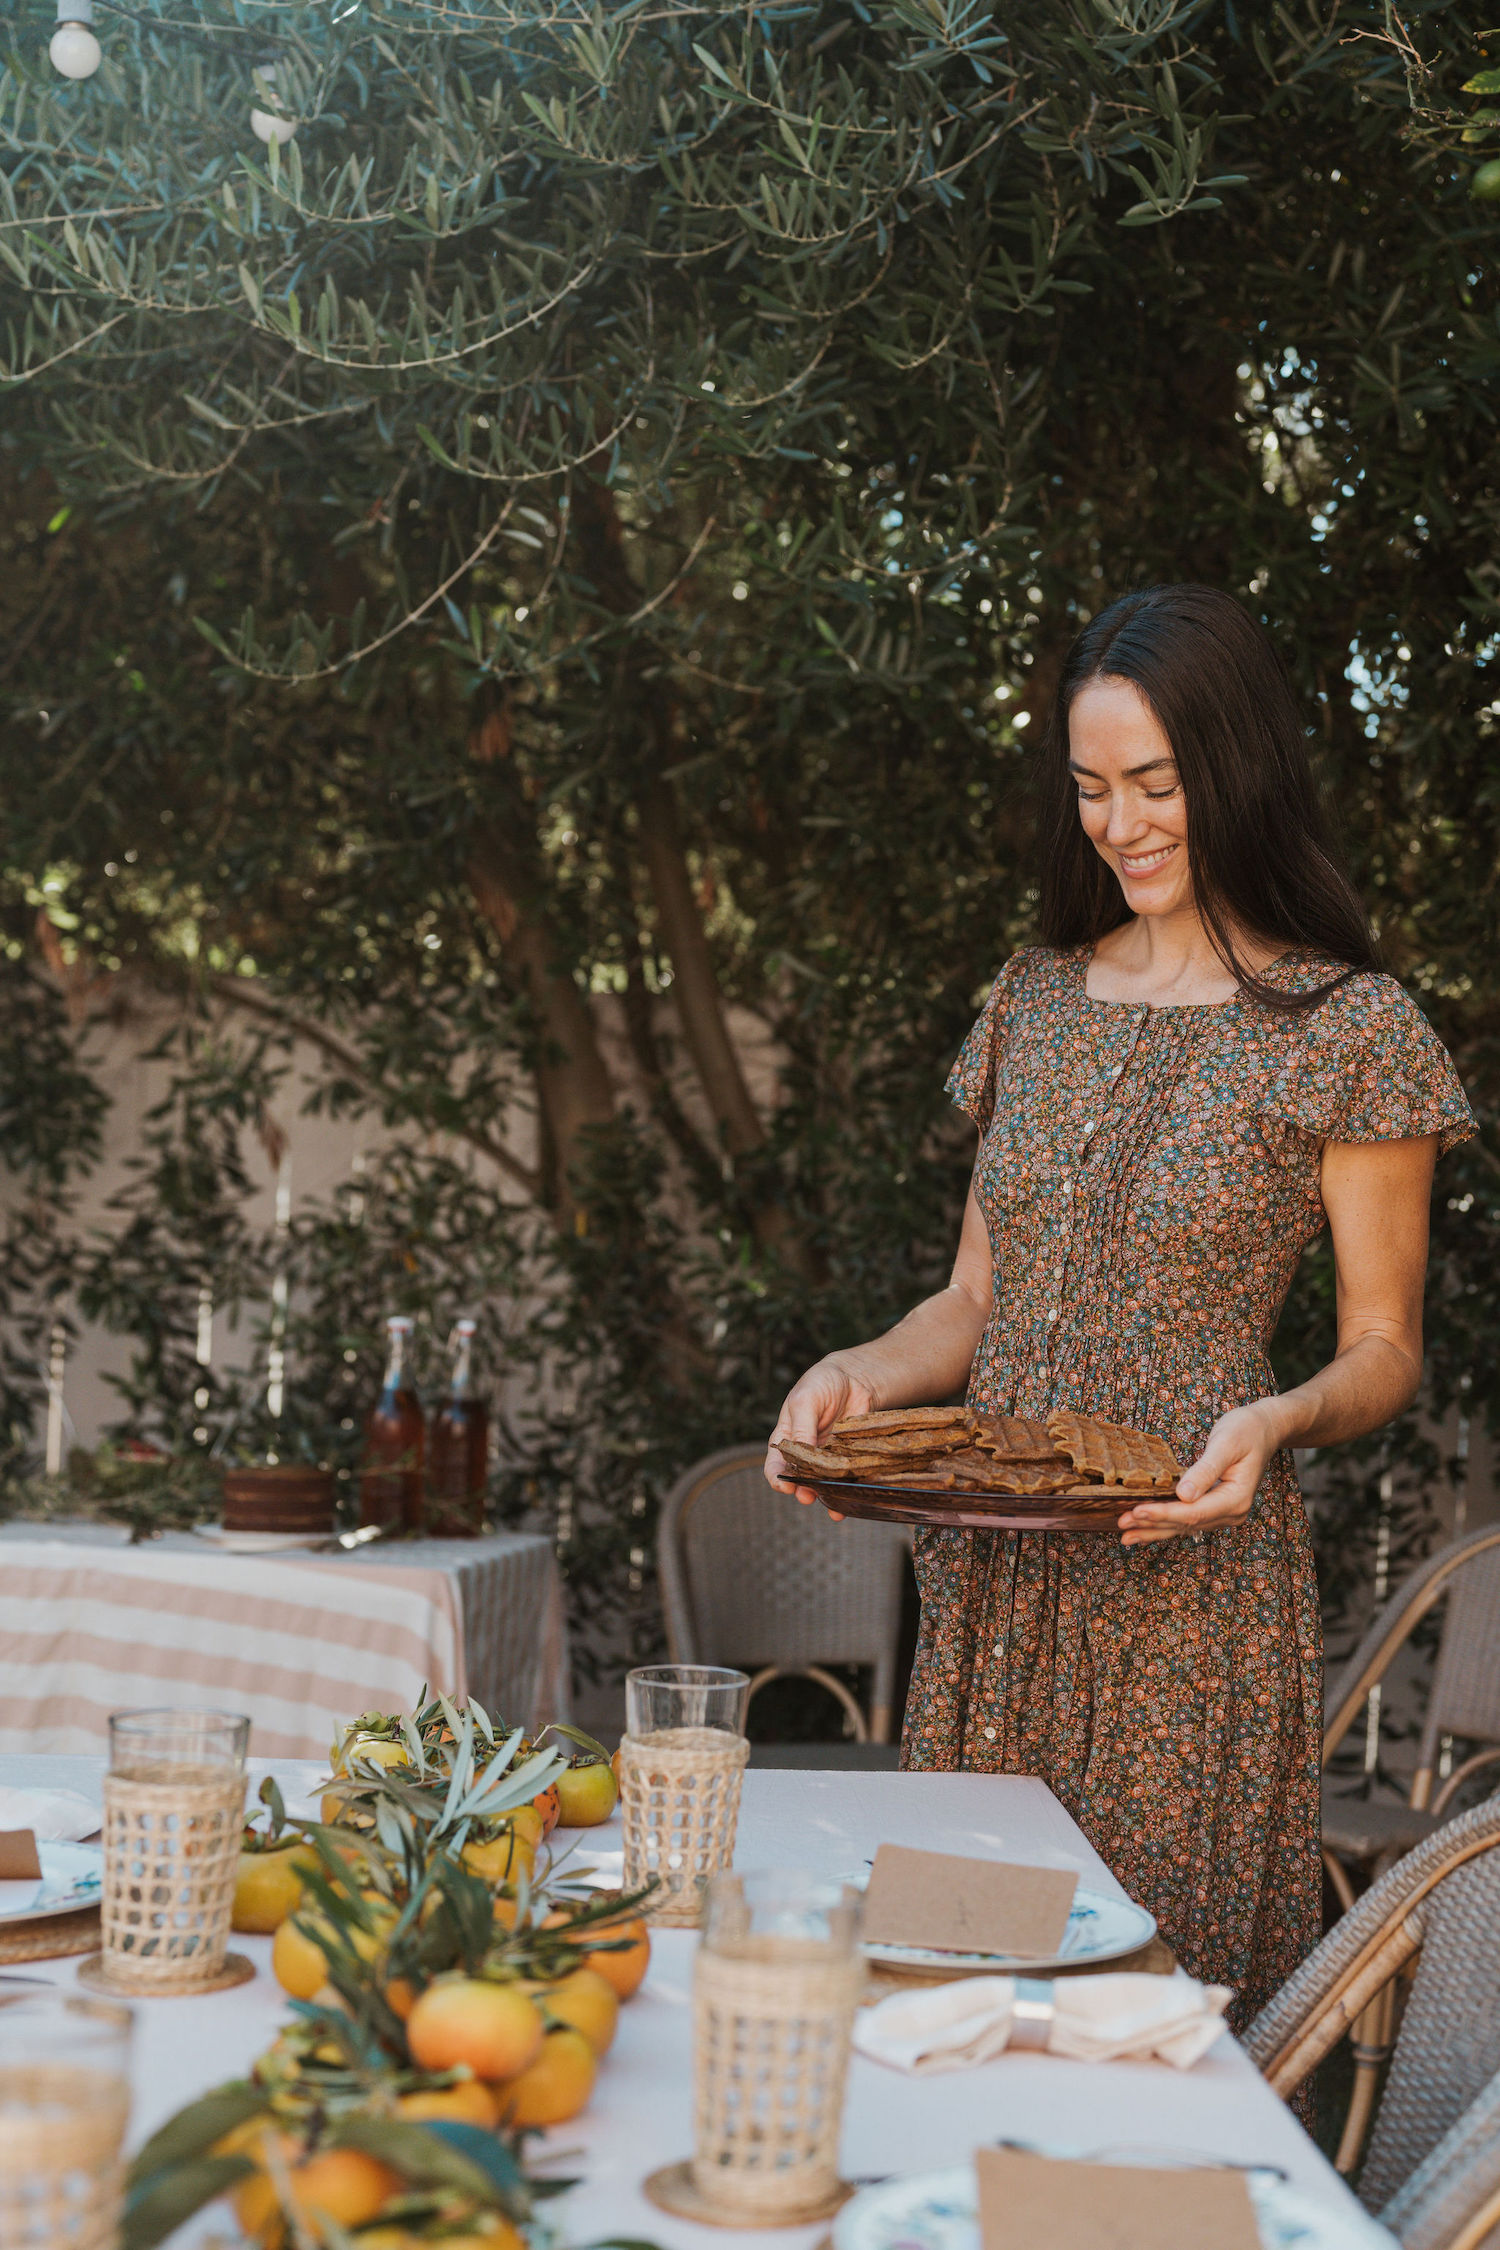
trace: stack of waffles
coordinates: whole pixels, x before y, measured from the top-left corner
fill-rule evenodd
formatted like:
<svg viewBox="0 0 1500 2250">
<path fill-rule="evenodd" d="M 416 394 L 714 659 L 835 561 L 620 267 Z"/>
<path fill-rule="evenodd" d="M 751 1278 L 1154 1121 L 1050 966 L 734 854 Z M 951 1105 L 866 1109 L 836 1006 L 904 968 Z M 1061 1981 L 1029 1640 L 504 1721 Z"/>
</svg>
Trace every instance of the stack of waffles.
<svg viewBox="0 0 1500 2250">
<path fill-rule="evenodd" d="M 882 1411 L 837 1421 L 815 1446 L 782 1439 L 777 1447 L 789 1475 L 816 1484 L 848 1482 L 935 1493 L 981 1492 L 1038 1497 L 1112 1488 L 1124 1492 L 1169 1496 L 1182 1470 L 1168 1446 L 1156 1436 L 1094 1417 L 1061 1410 L 1043 1421 L 985 1413 L 965 1407 L 918 1407 Z"/>
</svg>

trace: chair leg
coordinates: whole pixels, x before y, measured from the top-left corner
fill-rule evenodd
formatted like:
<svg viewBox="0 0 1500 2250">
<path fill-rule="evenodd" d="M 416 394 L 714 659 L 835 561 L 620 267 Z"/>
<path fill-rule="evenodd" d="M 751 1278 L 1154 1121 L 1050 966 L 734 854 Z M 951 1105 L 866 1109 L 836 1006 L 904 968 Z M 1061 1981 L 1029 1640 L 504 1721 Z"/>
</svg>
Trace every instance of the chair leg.
<svg viewBox="0 0 1500 2250">
<path fill-rule="evenodd" d="M 1325 1846 L 1322 1851 L 1322 1860 L 1342 1911 L 1346 1913 L 1351 1910 L 1355 1902 L 1355 1895 L 1347 1872 L 1335 1854 Z"/>
<path fill-rule="evenodd" d="M 1356 2019 L 1349 2038 L 1355 2065 L 1355 2080 L 1335 2162 L 1337 2172 L 1346 2177 L 1357 2169 L 1368 2134 L 1381 2072 L 1393 2045 L 1395 1992 L 1388 1984 Z"/>
<path fill-rule="evenodd" d="M 889 1706 L 877 1703 L 872 1706 L 869 1733 L 871 1741 L 878 1744 L 886 1744 L 890 1741 L 891 1713 Z"/>
</svg>

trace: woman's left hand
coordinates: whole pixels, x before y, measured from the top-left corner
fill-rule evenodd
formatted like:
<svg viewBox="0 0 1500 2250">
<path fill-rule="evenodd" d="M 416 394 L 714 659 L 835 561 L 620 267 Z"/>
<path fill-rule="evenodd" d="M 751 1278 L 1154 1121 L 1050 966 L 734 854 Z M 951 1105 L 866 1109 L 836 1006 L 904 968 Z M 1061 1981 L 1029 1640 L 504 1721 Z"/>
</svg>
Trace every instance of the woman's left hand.
<svg viewBox="0 0 1500 2250">
<path fill-rule="evenodd" d="M 1231 1410 L 1216 1421 L 1201 1455 L 1178 1480 L 1176 1500 L 1143 1502 L 1119 1518 L 1123 1545 L 1143 1544 L 1238 1523 L 1247 1517 L 1270 1458 L 1285 1441 L 1277 1411 L 1278 1401 L 1266 1399 Z"/>
</svg>

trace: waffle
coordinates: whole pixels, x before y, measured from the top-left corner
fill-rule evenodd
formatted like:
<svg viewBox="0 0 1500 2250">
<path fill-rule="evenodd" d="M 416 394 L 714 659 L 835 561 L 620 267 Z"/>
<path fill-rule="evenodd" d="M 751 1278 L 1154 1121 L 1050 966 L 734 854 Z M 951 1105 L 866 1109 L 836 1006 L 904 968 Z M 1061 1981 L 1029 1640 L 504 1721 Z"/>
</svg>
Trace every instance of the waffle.
<svg viewBox="0 0 1500 2250">
<path fill-rule="evenodd" d="M 927 1432 L 935 1435 L 955 1428 L 971 1436 L 979 1419 L 968 1407 L 913 1407 L 890 1409 L 842 1419 L 834 1423 L 828 1435 L 833 1437 L 859 1439 L 896 1434 Z"/>
<path fill-rule="evenodd" d="M 981 1454 L 976 1458 L 981 1466 L 968 1470 L 958 1462 L 952 1462 L 958 1480 L 966 1489 L 1013 1494 L 1041 1495 L 1071 1491 L 1079 1485 L 1079 1472 L 1062 1456 L 1039 1462 L 1001 1460 Z"/>
<path fill-rule="evenodd" d="M 1062 1453 L 1073 1463 L 1082 1481 L 1099 1481 L 1128 1490 L 1157 1491 L 1173 1487 L 1182 1471 L 1171 1451 L 1159 1437 L 1099 1419 L 1064 1410 L 1048 1417 L 1046 1428 Z"/>
<path fill-rule="evenodd" d="M 1058 1448 L 1045 1423 L 1018 1416 L 994 1415 L 981 1417 L 974 1443 L 982 1450 L 1007 1461 L 1057 1461 L 1060 1457 Z"/>
<path fill-rule="evenodd" d="M 786 1471 L 819 1481 L 844 1480 L 859 1477 L 862 1467 L 857 1457 L 781 1438 L 776 1447 Z"/>
<path fill-rule="evenodd" d="M 925 1459 L 934 1459 L 969 1445 L 970 1433 L 959 1424 L 946 1427 L 906 1431 L 835 1434 L 823 1441 L 823 1450 L 860 1457 L 886 1459 L 908 1466 Z"/>
</svg>

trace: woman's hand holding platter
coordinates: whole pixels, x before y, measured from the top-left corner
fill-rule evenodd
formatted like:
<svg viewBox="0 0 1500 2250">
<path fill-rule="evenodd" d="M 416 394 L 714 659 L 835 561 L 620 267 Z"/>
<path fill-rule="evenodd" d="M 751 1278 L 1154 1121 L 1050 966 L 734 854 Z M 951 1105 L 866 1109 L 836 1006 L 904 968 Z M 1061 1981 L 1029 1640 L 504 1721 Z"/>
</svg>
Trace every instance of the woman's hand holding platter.
<svg viewBox="0 0 1500 2250">
<path fill-rule="evenodd" d="M 766 1479 L 779 1490 L 792 1493 L 806 1506 L 821 1497 L 812 1488 L 791 1483 L 777 1448 L 782 1437 L 814 1446 L 836 1420 L 873 1411 L 875 1402 L 871 1387 L 836 1359 L 826 1358 L 807 1371 L 788 1394 L 770 1440 L 765 1468 Z M 830 1511 L 836 1522 L 844 1518 Z"/>
<path fill-rule="evenodd" d="M 1278 1400 L 1264 1399 L 1230 1410 L 1215 1423 L 1201 1455 L 1178 1479 L 1176 1500 L 1147 1500 L 1120 1518 L 1122 1544 L 1144 1544 L 1236 1524 L 1249 1514 L 1257 1489 L 1274 1453 L 1288 1441 Z"/>
</svg>

